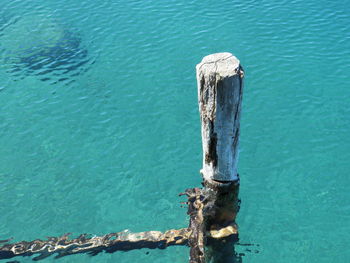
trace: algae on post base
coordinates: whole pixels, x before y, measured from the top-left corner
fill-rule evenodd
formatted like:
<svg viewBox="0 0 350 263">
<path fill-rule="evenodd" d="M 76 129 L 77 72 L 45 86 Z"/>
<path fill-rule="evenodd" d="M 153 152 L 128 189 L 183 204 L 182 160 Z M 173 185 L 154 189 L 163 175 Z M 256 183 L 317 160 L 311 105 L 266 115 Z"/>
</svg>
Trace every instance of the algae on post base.
<svg viewBox="0 0 350 263">
<path fill-rule="evenodd" d="M 238 237 L 237 225 L 235 221 L 240 202 L 238 198 L 239 190 L 239 178 L 237 170 L 241 107 L 242 103 L 243 83 L 244 72 L 238 59 L 229 53 L 217 53 L 205 57 L 196 67 L 197 73 L 198 99 L 201 123 L 203 154 L 203 166 L 201 170 L 204 188 L 200 190 L 201 205 L 197 205 L 200 216 L 196 217 L 199 228 L 203 229 L 203 238 L 191 242 L 198 244 L 194 246 L 196 250 L 190 262 L 202 263 L 209 262 L 220 263 L 235 262 L 234 244 Z"/>
</svg>

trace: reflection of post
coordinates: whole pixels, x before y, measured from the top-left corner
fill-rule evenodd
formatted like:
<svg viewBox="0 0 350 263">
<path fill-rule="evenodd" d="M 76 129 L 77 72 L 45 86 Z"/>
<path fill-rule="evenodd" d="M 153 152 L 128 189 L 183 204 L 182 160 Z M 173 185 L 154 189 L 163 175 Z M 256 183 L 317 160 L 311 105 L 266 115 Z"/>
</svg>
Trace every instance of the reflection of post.
<svg viewBox="0 0 350 263">
<path fill-rule="evenodd" d="M 242 99 L 243 83 L 243 72 L 238 59 L 229 53 L 218 53 L 204 57 L 201 63 L 196 66 L 197 74 L 199 108 L 201 120 L 201 127 L 203 150 L 203 167 L 201 171 L 204 180 L 203 184 L 205 187 L 202 191 L 204 199 L 202 212 L 203 211 L 204 240 L 206 248 L 204 257 L 206 262 L 236 262 L 235 260 L 233 244 L 237 238 L 237 227 L 235 220 L 239 207 L 238 193 L 239 191 L 239 179 L 237 171 L 238 149 L 238 144 L 240 125 L 240 116 Z"/>
</svg>

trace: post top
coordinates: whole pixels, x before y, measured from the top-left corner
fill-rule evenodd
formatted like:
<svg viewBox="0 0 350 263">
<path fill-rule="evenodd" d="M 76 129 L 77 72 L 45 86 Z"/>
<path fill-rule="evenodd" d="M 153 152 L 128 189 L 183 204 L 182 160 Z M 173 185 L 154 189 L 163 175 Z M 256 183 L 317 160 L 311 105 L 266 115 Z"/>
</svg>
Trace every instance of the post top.
<svg viewBox="0 0 350 263">
<path fill-rule="evenodd" d="M 201 63 L 197 64 L 196 68 L 198 72 L 202 72 L 203 74 L 218 73 L 223 77 L 230 76 L 238 74 L 237 69 L 239 68 L 240 62 L 235 56 L 230 53 L 226 52 L 222 52 L 224 53 L 217 53 L 206 56 L 202 59 Z"/>
</svg>

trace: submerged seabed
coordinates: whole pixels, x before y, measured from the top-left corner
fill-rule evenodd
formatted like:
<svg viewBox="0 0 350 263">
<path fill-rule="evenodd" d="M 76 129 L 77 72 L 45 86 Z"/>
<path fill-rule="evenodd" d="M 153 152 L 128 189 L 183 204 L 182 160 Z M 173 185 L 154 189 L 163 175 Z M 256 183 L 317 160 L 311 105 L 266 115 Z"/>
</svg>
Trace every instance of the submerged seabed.
<svg viewBox="0 0 350 263">
<path fill-rule="evenodd" d="M 201 149 L 195 75 L 195 66 L 206 54 L 224 51 L 232 52 L 242 61 L 246 76 L 241 133 L 239 171 L 241 178 L 241 208 L 238 219 L 241 243 L 255 246 L 236 246 L 236 252 L 243 253 L 242 262 L 345 262 L 350 259 L 348 240 L 350 212 L 349 199 L 350 118 L 348 65 L 350 61 L 350 6 L 344 1 L 325 2 L 315 1 L 185 1 L 51 1 L 6 1 L 0 5 L 0 240 L 13 237 L 15 241 L 56 236 L 69 232 L 74 234 L 89 233 L 98 235 L 129 229 L 133 231 L 162 230 L 187 226 L 186 211 L 178 205 L 181 200 L 177 195 L 185 189 L 200 185 Z M 104 254 L 93 257 L 81 255 L 60 259 L 60 262 L 187 262 L 189 248 L 173 247 L 165 250 L 141 250 L 124 253 Z M 20 262 L 31 262 L 26 257 Z M 53 257 L 41 262 L 52 262 Z"/>
</svg>

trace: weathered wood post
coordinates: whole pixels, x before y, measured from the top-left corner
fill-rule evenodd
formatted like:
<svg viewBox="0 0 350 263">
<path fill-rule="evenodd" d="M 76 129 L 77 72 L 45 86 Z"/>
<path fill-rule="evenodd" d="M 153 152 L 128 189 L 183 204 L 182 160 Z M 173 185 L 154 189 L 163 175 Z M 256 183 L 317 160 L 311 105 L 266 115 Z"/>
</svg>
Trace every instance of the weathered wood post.
<svg viewBox="0 0 350 263">
<path fill-rule="evenodd" d="M 235 220 L 239 207 L 238 193 L 239 189 L 239 177 L 237 171 L 238 152 L 243 83 L 243 71 L 238 59 L 230 53 L 217 53 L 205 57 L 196 67 L 197 77 L 199 109 L 200 113 L 203 154 L 203 167 L 201 171 L 204 188 L 201 193 L 204 199 L 202 208 L 203 222 L 203 230 L 204 254 L 201 262 L 235 262 L 233 244 L 237 236 L 237 227 Z"/>
<path fill-rule="evenodd" d="M 237 171 L 238 149 L 243 83 L 243 70 L 238 59 L 229 53 L 218 53 L 204 57 L 201 63 L 197 65 L 198 96 L 200 113 L 203 150 L 203 166 L 202 171 L 204 188 L 191 188 L 179 195 L 188 195 L 188 213 L 190 217 L 190 222 L 188 228 L 167 230 L 166 232 L 152 231 L 137 233 L 127 233 L 123 232 L 91 237 L 85 234 L 70 240 L 67 233 L 60 237 L 50 237 L 46 240 L 23 241 L 11 244 L 7 243 L 12 239 L 0 240 L 0 259 L 8 259 L 19 256 L 39 255 L 32 259 L 36 261 L 57 253 L 57 258 L 78 253 L 88 253 L 94 256 L 103 251 L 110 253 L 142 248 L 164 248 L 175 245 L 190 245 L 190 263 L 235 263 L 241 262 L 241 257 L 235 254 L 233 245 L 238 237 L 237 225 L 235 221 L 239 208 L 239 177 Z"/>
</svg>

